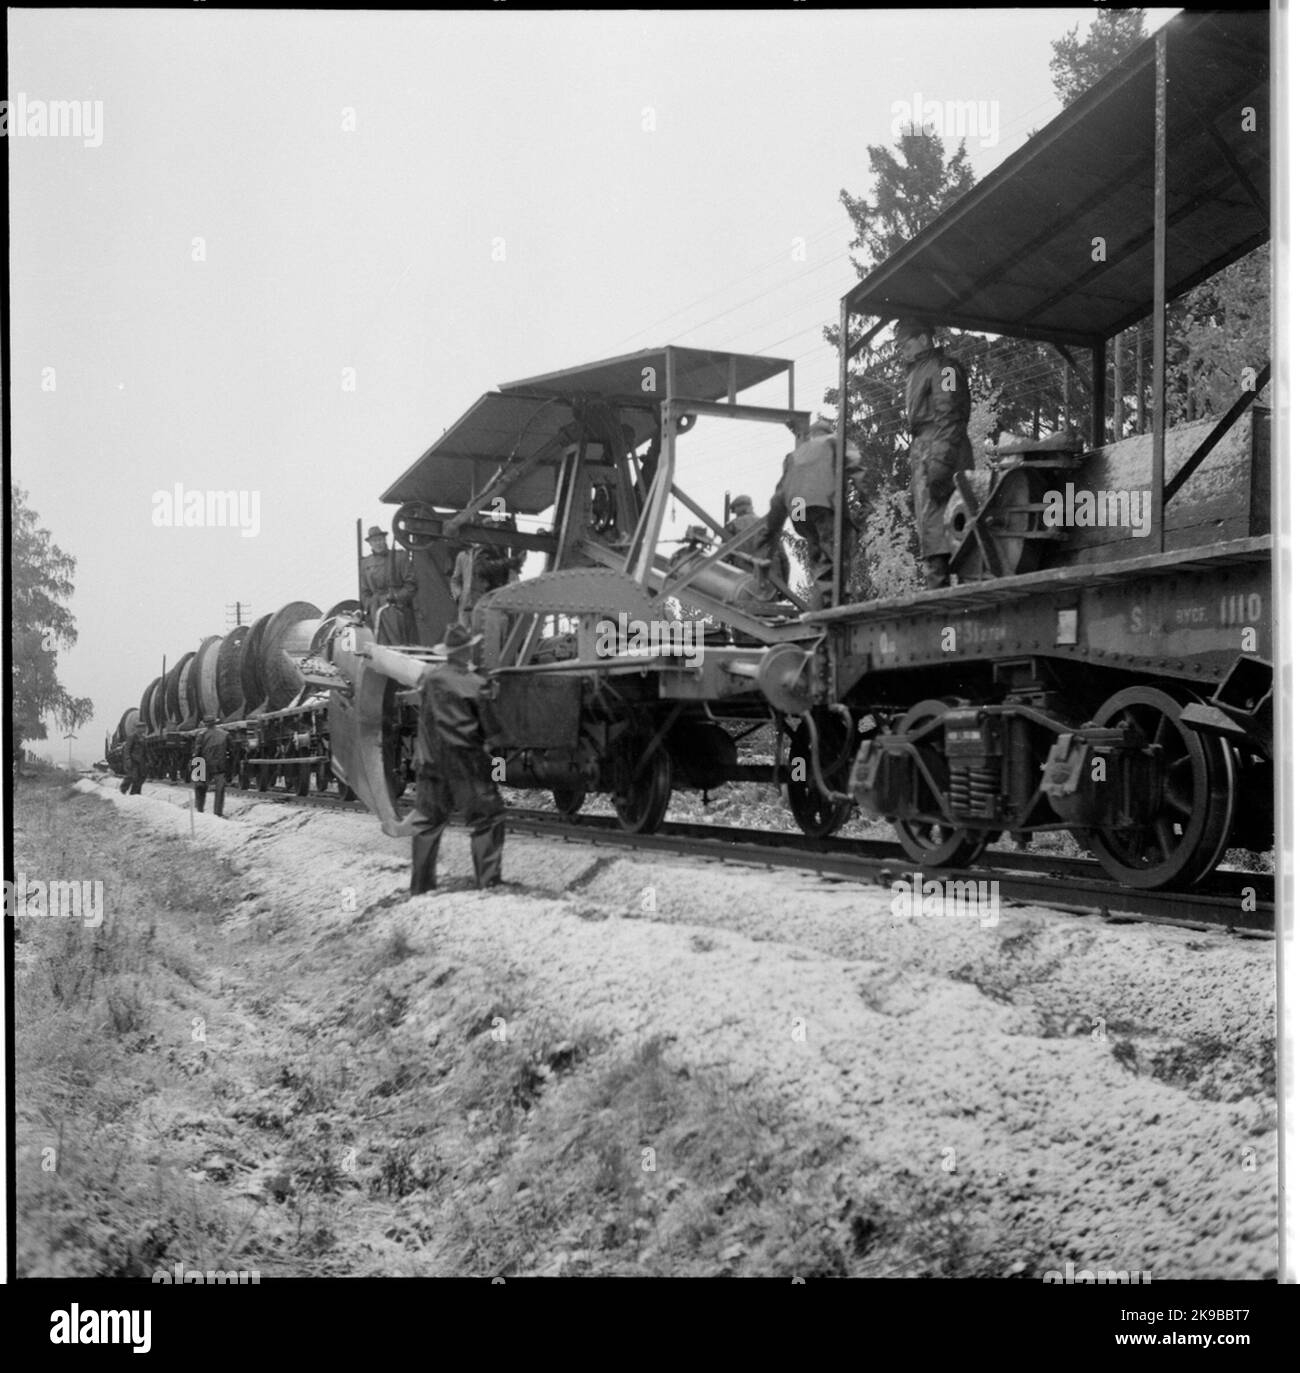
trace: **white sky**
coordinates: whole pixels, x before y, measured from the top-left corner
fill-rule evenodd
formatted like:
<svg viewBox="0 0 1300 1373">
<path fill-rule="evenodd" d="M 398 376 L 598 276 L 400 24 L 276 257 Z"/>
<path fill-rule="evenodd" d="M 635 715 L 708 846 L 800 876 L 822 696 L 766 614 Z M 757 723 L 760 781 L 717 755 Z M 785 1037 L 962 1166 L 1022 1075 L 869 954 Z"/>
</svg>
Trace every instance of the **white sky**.
<svg viewBox="0 0 1300 1373">
<path fill-rule="evenodd" d="M 226 606 L 240 598 L 258 616 L 296 598 L 326 606 L 355 592 L 354 521 L 391 523 L 377 497 L 474 399 L 500 383 L 671 341 L 796 359 L 797 404 L 812 408 L 835 377 L 835 358 L 820 336 L 854 278 L 847 249 L 852 233 L 837 192 L 868 192 L 867 143 L 889 143 L 893 102 L 925 99 L 997 102 L 997 146 L 967 145 L 978 178 L 1058 113 L 1049 75 L 1050 41 L 1093 18 L 1093 9 L 826 11 L 801 7 L 757 12 L 372 14 L 204 11 L 10 11 L 10 98 L 103 101 L 103 145 L 62 138 L 10 137 L 13 474 L 59 545 L 78 559 L 78 647 L 59 656 L 61 681 L 98 707 L 73 752 L 87 761 L 160 667 L 227 626 Z M 678 483 L 720 514 L 724 490 L 748 492 L 761 510 L 779 473 L 782 431 L 702 424 L 679 448 Z M 153 492 L 244 488 L 260 498 L 261 533 L 153 526 Z M 192 261 L 193 238 L 206 240 L 206 262 Z M 355 394 L 340 385 L 346 367 L 357 369 Z M 42 369 L 53 367 L 57 390 L 41 390 Z M 1149 32 L 1177 11 L 1150 10 Z M 356 110 L 356 132 L 342 130 L 345 106 Z M 68 756 L 56 737 L 44 751 Z"/>
</svg>

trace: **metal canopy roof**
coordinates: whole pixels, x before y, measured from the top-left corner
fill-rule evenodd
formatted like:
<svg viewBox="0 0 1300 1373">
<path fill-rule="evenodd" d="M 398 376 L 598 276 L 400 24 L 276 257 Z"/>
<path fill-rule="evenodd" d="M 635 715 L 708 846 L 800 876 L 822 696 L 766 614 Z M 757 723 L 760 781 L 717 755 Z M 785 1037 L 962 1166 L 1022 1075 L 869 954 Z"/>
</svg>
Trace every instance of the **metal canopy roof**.
<svg viewBox="0 0 1300 1373">
<path fill-rule="evenodd" d="M 523 395 L 505 395 L 493 392 L 480 397 L 380 498 L 390 504 L 419 499 L 435 506 L 463 508 L 507 460 L 517 467 L 536 459 L 540 460 L 511 487 L 504 498 L 509 509 L 535 515 L 553 504 L 556 480 L 554 465 L 564 448 L 575 440 L 572 409 L 559 401 Z M 651 411 L 623 410 L 621 420 L 632 428 L 635 447 L 649 438 L 655 429 Z"/>
<path fill-rule="evenodd" d="M 500 386 L 501 391 L 539 395 L 592 395 L 662 401 L 667 395 L 668 354 L 672 353 L 674 372 L 674 396 L 717 402 L 729 397 L 733 365 L 735 392 L 750 388 L 785 372 L 791 365 L 788 360 L 675 346 L 650 349 Z"/>
<path fill-rule="evenodd" d="M 554 502 L 556 478 L 554 466 L 564 448 L 575 440 L 573 408 L 567 402 L 584 398 L 608 400 L 619 408 L 620 422 L 631 427 L 634 449 L 654 435 L 658 403 L 666 398 L 667 353 L 673 353 L 674 396 L 711 402 L 727 398 L 733 387 L 738 392 L 782 374 L 791 364 L 783 359 L 674 347 L 647 350 L 505 385 L 477 400 L 380 498 L 388 504 L 419 500 L 441 508 L 464 508 L 506 461 L 519 467 L 536 459 L 535 465 L 510 487 L 504 498 L 510 510 L 537 515 Z"/>
<path fill-rule="evenodd" d="M 914 314 L 972 330 L 1075 344 L 1095 344 L 1150 314 L 1153 300 L 1155 35 L 900 250 L 866 276 L 846 297 L 850 312 L 889 318 Z M 1181 14 L 1166 26 L 1168 86 L 1166 296 L 1181 294 L 1268 239 L 1270 179 L 1269 88 L 1269 16 L 1266 10 Z M 1255 109 L 1255 131 L 1243 130 L 1243 106 Z M 1094 239 L 1105 239 L 1106 261 L 1094 262 Z"/>
</svg>

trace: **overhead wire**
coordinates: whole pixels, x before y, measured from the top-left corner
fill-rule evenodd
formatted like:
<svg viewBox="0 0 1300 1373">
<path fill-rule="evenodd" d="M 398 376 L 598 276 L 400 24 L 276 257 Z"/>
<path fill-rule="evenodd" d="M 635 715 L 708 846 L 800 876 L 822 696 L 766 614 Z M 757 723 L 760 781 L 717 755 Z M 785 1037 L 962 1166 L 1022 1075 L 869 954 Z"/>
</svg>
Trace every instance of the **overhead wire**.
<svg viewBox="0 0 1300 1373">
<path fill-rule="evenodd" d="M 746 272 L 700 297 L 679 307 L 652 323 L 631 333 L 612 346 L 620 348 L 666 323 L 723 293 L 732 290 L 756 276 L 790 260 L 790 248 L 785 248 L 778 254 Z M 805 239 L 805 245 L 818 243 L 832 234 L 847 232 L 850 227 L 837 217 L 835 223 L 827 225 Z"/>
</svg>

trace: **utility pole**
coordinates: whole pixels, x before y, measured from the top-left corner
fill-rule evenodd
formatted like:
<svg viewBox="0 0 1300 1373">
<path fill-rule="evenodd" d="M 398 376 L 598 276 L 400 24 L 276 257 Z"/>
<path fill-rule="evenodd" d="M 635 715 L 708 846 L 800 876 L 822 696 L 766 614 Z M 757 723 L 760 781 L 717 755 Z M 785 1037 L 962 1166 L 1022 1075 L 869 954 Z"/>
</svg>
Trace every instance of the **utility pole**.
<svg viewBox="0 0 1300 1373">
<path fill-rule="evenodd" d="M 68 771 L 72 772 L 72 741 L 79 737 L 73 733 L 69 733 L 63 737 L 68 740 Z"/>
<path fill-rule="evenodd" d="M 227 628 L 236 627 L 248 622 L 248 618 L 251 607 L 250 603 L 236 602 L 232 605 L 226 605 L 227 621 Z"/>
</svg>

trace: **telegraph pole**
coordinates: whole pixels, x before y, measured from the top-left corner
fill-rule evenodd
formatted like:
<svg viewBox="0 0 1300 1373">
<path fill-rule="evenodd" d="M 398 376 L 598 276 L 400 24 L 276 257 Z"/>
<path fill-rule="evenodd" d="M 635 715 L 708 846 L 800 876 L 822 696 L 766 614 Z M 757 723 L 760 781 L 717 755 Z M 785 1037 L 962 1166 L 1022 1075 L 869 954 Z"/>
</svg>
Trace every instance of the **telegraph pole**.
<svg viewBox="0 0 1300 1373">
<path fill-rule="evenodd" d="M 251 604 L 237 601 L 232 605 L 226 605 L 227 621 L 227 628 L 236 627 L 249 622 L 248 618 L 251 610 Z"/>
<path fill-rule="evenodd" d="M 73 733 L 69 733 L 63 737 L 68 740 L 68 771 L 72 772 L 72 741 L 80 737 Z"/>
</svg>

